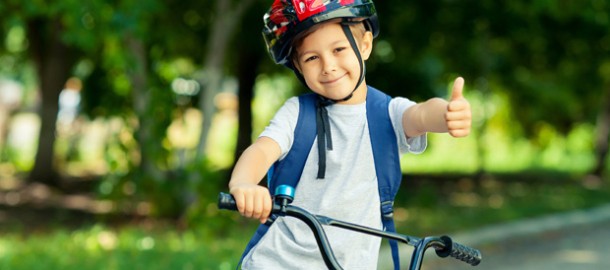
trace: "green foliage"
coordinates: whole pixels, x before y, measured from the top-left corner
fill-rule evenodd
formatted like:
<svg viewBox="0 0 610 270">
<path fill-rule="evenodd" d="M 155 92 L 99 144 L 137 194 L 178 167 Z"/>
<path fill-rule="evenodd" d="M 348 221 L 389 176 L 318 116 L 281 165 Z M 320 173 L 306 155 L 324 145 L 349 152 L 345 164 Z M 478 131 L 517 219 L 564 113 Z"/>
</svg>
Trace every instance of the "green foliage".
<svg viewBox="0 0 610 270">
<path fill-rule="evenodd" d="M 403 186 L 395 204 L 395 217 L 398 231 L 419 236 L 427 235 L 442 234 L 471 229 L 554 213 L 586 208 L 606 204 L 610 191 L 607 186 L 591 189 L 583 187 L 582 183 L 563 175 L 554 175 L 547 172 L 515 175 L 510 174 L 489 175 L 480 181 L 467 177 L 458 177 L 453 181 L 443 181 L 442 186 L 433 178 L 425 176 L 419 177 L 408 177 L 403 182 Z"/>
<path fill-rule="evenodd" d="M 375 42 L 374 56 L 367 62 L 367 82 L 393 95 L 405 96 L 417 102 L 433 96 L 446 96 L 448 83 L 457 75 L 466 77 L 466 95 L 472 103 L 475 115 L 473 136 L 457 142 L 441 135 L 431 137 L 429 150 L 421 156 L 407 156 L 403 159 L 405 172 L 476 172 L 482 169 L 493 172 L 541 169 L 580 175 L 593 165 L 592 148 L 595 116 L 599 110 L 602 91 L 610 85 L 610 5 L 604 0 L 574 1 L 410 1 L 376 1 L 381 23 L 381 35 Z M 0 73 L 24 82 L 28 95 L 27 110 L 35 104 L 37 79 L 28 58 L 27 21 L 40 18 L 57 19 L 64 27 L 62 41 L 78 49 L 80 58 L 72 73 L 84 80 L 83 109 L 91 119 L 102 118 L 110 122 L 109 140 L 105 146 L 103 157 L 108 170 L 98 188 L 100 197 L 129 205 L 144 201 L 152 205 L 148 213 L 184 218 L 194 224 L 207 224 L 220 229 L 230 222 L 217 221 L 223 214 L 215 212 L 212 199 L 226 185 L 226 169 L 231 165 L 236 129 L 233 120 L 224 121 L 211 139 L 221 138 L 209 147 L 209 161 L 191 162 L 193 149 L 178 149 L 167 141 L 167 128 L 183 110 L 191 109 L 199 100 L 195 98 L 180 106 L 170 86 L 175 78 L 204 78 L 202 65 L 211 27 L 221 14 L 213 14 L 215 1 L 143 1 L 129 0 L 107 1 L 26 1 L 8 0 L 0 2 L 2 41 L 0 48 Z M 285 99 L 303 88 L 288 70 L 263 61 L 253 103 L 254 129 L 252 136 L 256 137 Z M 266 54 L 260 34 L 262 12 L 268 7 L 269 1 L 258 1 L 241 25 L 242 33 L 232 42 L 225 73 L 235 73 L 238 48 Z M 11 148 L 8 153 L 22 171 L 32 166 L 31 151 Z M 142 95 L 135 96 L 133 74 L 139 68 L 145 69 L 146 85 Z M 130 40 L 142 41 L 144 59 L 137 62 Z M 144 96 L 148 101 L 146 111 L 136 112 L 133 105 Z M 155 169 L 141 167 L 142 160 L 148 160 Z M 432 203 L 436 197 L 422 198 L 422 203 Z M 148 139 L 139 142 L 138 134 L 148 135 Z M 145 129 L 140 129 L 145 121 L 151 124 Z M 464 153 L 456 159 L 452 152 Z M 236 43 L 253 44 L 238 47 Z"/>
<path fill-rule="evenodd" d="M 171 228 L 158 227 L 152 230 L 144 230 L 133 228 L 116 229 L 103 226 L 94 226 L 73 231 L 59 230 L 52 234 L 47 235 L 33 234 L 27 235 L 12 234 L 4 235 L 0 241 L 0 268 L 5 269 L 125 269 L 212 269 L 227 270 L 236 268 L 236 261 L 231 258 L 235 250 L 243 249 L 242 244 L 234 234 L 230 237 L 224 236 L 223 241 L 219 241 L 218 236 L 207 230 L 177 232 Z"/>
<path fill-rule="evenodd" d="M 574 123 L 572 130 L 565 135 L 546 122 L 538 122 L 534 138 L 524 139 L 525 132 L 521 129 L 517 120 L 511 117 L 517 108 L 512 107 L 509 98 L 502 92 L 492 93 L 486 93 L 467 87 L 463 92 L 473 108 L 473 124 L 474 128 L 471 135 L 465 138 L 456 139 L 446 134 L 428 134 L 429 145 L 425 152 L 419 155 L 407 154 L 402 157 L 401 162 L 403 171 L 407 173 L 475 173 L 479 171 L 484 171 L 493 173 L 502 172 L 511 172 L 533 170 L 550 170 L 570 174 L 585 174 L 595 165 L 595 158 L 593 154 L 595 126 L 587 123 Z"/>
<path fill-rule="evenodd" d="M 518 119 L 526 135 L 533 136 L 539 122 L 549 123 L 562 133 L 566 133 L 578 122 L 593 122 L 598 109 L 601 94 L 607 86 L 606 77 L 598 75 L 598 71 L 610 57 L 610 37 L 608 33 L 610 8 L 606 1 L 512 1 L 508 2 L 486 1 L 380 1 L 376 2 L 381 22 L 381 33 L 377 43 L 377 53 L 381 59 L 374 57 L 370 60 L 368 82 L 395 95 L 406 95 L 416 100 L 443 94 L 444 81 L 458 73 L 466 78 L 467 85 L 482 77 L 494 86 L 489 91 L 506 93 L 511 100 L 510 105 L 520 107 L 511 114 Z M 391 59 L 378 50 L 384 50 L 390 53 Z M 550 114 L 552 108 L 563 108 Z"/>
</svg>

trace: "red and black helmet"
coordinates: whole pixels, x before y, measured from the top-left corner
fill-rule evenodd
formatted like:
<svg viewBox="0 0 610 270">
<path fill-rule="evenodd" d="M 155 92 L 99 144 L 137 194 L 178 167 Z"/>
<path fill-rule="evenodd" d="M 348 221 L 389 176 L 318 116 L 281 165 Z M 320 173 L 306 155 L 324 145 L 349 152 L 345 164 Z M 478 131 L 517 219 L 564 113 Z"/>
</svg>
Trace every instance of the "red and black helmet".
<svg viewBox="0 0 610 270">
<path fill-rule="evenodd" d="M 375 7 L 372 0 L 275 0 L 270 9 L 264 16 L 264 27 L 262 33 L 269 52 L 273 60 L 278 64 L 282 64 L 292 68 L 289 58 L 291 51 L 291 47 L 294 37 L 301 32 L 318 23 L 338 18 L 360 20 L 364 20 L 365 24 L 372 33 L 375 38 L 379 31 L 378 21 Z"/>
</svg>

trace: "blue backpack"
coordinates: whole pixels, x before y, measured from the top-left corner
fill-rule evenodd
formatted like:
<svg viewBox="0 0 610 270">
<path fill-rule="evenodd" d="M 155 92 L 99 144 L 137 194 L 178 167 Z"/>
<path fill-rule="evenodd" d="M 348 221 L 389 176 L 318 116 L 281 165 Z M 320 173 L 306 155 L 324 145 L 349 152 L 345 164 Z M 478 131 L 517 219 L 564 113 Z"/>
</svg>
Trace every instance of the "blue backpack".
<svg viewBox="0 0 610 270">
<path fill-rule="evenodd" d="M 396 136 L 390 118 L 388 108 L 391 97 L 380 91 L 368 86 L 366 107 L 368 127 L 370 135 L 381 203 L 380 205 L 383 225 L 386 231 L 395 232 L 395 227 L 393 217 L 393 205 L 395 196 L 399 188 L 402 176 L 400 168 L 399 156 Z M 293 145 L 284 159 L 275 163 L 269 171 L 268 176 L 268 187 L 271 192 L 275 192 L 276 186 L 285 185 L 296 187 L 302 173 L 307 158 L 316 136 L 316 102 L 318 98 L 316 94 L 311 93 L 299 96 L 299 114 L 297 124 L 294 131 Z M 264 235 L 272 224 L 272 222 L 268 222 L 259 226 L 246 248 L 242 256 L 241 261 Z M 400 269 L 398 251 L 398 244 L 394 239 L 390 241 L 395 270 Z"/>
</svg>

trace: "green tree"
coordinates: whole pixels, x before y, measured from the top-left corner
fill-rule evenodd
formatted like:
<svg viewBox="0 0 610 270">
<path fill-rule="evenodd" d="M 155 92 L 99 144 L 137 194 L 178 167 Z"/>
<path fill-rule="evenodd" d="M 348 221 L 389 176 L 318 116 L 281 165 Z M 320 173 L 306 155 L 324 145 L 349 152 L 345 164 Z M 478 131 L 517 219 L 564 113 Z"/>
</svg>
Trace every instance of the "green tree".
<svg viewBox="0 0 610 270">
<path fill-rule="evenodd" d="M 609 28 L 610 5 L 605 1 L 592 0 L 588 1 L 454 1 L 438 0 L 434 1 L 377 1 L 382 30 L 377 43 L 376 56 L 370 62 L 370 82 L 395 95 L 407 95 L 416 100 L 445 94 L 447 77 L 456 74 L 466 77 L 468 83 L 489 92 L 500 92 L 511 99 L 513 115 L 521 124 L 512 128 L 517 136 L 526 136 L 536 141 L 543 122 L 562 133 L 567 133 L 578 123 L 597 123 L 598 131 L 597 141 L 598 167 L 603 166 L 608 147 L 608 110 L 608 69 L 610 45 Z"/>
<path fill-rule="evenodd" d="M 59 174 L 54 166 L 54 146 L 59 94 L 71 73 L 72 69 L 82 53 L 85 42 L 80 42 L 68 34 L 70 31 L 81 33 L 84 29 L 84 25 L 75 23 L 73 15 L 75 11 L 79 10 L 81 3 L 77 1 L 37 1 L 24 3 L 19 1 L 8 0 L 0 4 L 0 13 L 4 19 L 5 27 L 21 27 L 25 29 L 28 45 L 25 59 L 32 61 L 37 74 L 40 91 L 40 105 L 38 113 L 41 120 L 41 126 L 39 134 L 39 141 L 34 166 L 29 175 L 29 180 L 55 186 L 60 186 Z"/>
</svg>

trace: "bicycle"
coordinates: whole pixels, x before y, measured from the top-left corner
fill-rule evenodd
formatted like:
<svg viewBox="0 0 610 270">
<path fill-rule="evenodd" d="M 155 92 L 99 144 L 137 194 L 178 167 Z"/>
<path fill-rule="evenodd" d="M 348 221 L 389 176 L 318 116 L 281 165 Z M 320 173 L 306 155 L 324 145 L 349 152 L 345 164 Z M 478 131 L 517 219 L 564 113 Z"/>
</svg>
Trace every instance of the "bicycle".
<svg viewBox="0 0 610 270">
<path fill-rule="evenodd" d="M 391 232 L 381 230 L 338 220 L 320 215 L 315 215 L 303 209 L 296 206 L 290 205 L 294 196 L 294 188 L 285 185 L 277 187 L 271 213 L 280 216 L 288 216 L 296 218 L 306 223 L 313 233 L 325 263 L 328 268 L 332 270 L 338 270 L 343 269 L 337 261 L 331 247 L 324 230 L 323 225 L 336 227 L 398 241 L 414 247 L 409 268 L 411 270 L 420 270 L 425 252 L 430 247 L 434 248 L 437 255 L 443 258 L 450 256 L 474 266 L 478 265 L 482 260 L 482 256 L 479 250 L 455 242 L 448 236 L 429 236 L 422 238 Z M 228 210 L 237 211 L 236 202 L 231 194 L 220 192 L 218 200 L 218 208 Z"/>
</svg>

